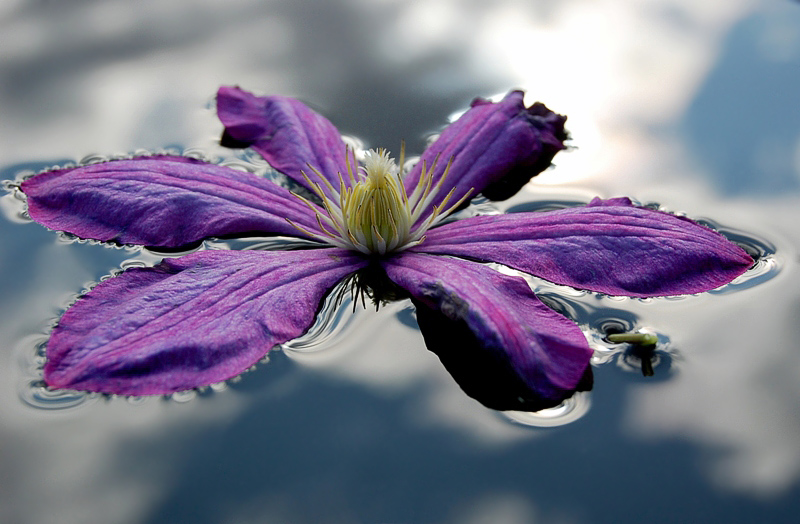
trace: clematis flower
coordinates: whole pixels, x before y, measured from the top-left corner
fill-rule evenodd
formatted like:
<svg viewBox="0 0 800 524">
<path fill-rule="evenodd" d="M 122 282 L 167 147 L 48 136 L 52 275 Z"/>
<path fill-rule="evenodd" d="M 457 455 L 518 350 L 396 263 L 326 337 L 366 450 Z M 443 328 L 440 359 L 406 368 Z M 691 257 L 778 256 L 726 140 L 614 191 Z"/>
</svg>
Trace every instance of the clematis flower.
<svg viewBox="0 0 800 524">
<path fill-rule="evenodd" d="M 524 279 L 495 271 L 483 263 L 495 262 L 558 284 L 613 295 L 644 297 L 696 293 L 722 286 L 744 272 L 753 262 L 745 252 L 718 233 L 682 217 L 633 206 L 628 198 L 595 199 L 588 206 L 563 210 L 474 217 L 443 223 L 444 219 L 477 194 L 504 200 L 550 164 L 555 154 L 565 146 L 564 118 L 538 103 L 526 108 L 521 91 L 510 92 L 500 103 L 479 99 L 423 153 L 419 162 L 405 175 L 385 150 L 367 151 L 360 163 L 330 122 L 295 99 L 278 96 L 259 97 L 232 86 L 219 89 L 216 110 L 225 128 L 224 143 L 253 147 L 272 167 L 307 190 L 302 197 L 260 176 L 185 157 L 164 155 L 116 160 L 43 172 L 22 183 L 32 219 L 52 229 L 99 241 L 169 248 L 189 245 L 210 237 L 251 235 L 288 235 L 315 242 L 316 248 L 280 252 L 248 251 L 204 251 L 165 260 L 154 267 L 131 269 L 100 283 L 65 312 L 48 341 L 43 379 L 50 387 L 133 395 L 163 394 L 217 383 L 242 373 L 275 347 L 307 332 L 329 290 L 351 274 L 376 275 L 414 303 L 423 337 L 469 394 L 490 382 L 498 388 L 494 398 L 482 401 L 491 407 L 539 409 L 558 404 L 590 380 L 589 362 L 592 352 L 579 326 L 541 303 Z"/>
</svg>

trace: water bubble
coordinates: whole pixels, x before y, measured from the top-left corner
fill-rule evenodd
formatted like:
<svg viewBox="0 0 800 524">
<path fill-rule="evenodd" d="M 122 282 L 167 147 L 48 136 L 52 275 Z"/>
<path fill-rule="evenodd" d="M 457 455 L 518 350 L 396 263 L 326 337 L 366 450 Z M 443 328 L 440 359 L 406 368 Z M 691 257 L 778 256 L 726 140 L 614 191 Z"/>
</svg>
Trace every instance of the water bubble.
<svg viewBox="0 0 800 524">
<path fill-rule="evenodd" d="M 212 391 L 217 393 L 225 391 L 228 389 L 228 383 L 224 381 L 216 383 L 210 384 L 210 387 Z"/>
<path fill-rule="evenodd" d="M 189 402 L 193 400 L 198 396 L 198 392 L 195 390 L 187 390 L 183 391 L 175 392 L 169 395 L 165 395 L 165 399 L 168 399 L 180 403 L 185 403 Z"/>
</svg>

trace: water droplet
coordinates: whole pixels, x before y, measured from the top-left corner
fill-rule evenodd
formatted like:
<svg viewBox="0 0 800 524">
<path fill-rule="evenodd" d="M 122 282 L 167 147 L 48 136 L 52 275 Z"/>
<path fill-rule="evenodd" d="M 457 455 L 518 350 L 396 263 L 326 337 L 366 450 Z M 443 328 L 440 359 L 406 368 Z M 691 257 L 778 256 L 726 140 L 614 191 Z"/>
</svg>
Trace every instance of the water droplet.
<svg viewBox="0 0 800 524">
<path fill-rule="evenodd" d="M 228 383 L 224 381 L 216 383 L 210 385 L 211 390 L 218 393 L 224 391 L 228 389 Z"/>
<path fill-rule="evenodd" d="M 169 395 L 166 395 L 165 398 L 180 403 L 186 403 L 191 401 L 195 399 L 198 394 L 196 390 L 187 390 L 183 391 L 175 392 Z"/>
</svg>

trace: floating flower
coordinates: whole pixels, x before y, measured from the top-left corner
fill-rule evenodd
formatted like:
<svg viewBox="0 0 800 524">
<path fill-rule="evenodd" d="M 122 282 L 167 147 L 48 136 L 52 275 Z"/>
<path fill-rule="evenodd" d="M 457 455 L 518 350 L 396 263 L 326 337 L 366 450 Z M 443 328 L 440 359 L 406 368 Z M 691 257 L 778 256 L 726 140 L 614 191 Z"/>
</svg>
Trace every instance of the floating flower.
<svg viewBox="0 0 800 524">
<path fill-rule="evenodd" d="M 614 295 L 641 297 L 696 293 L 729 283 L 753 263 L 749 255 L 718 233 L 684 218 L 635 206 L 627 199 L 595 200 L 583 208 L 472 217 L 446 223 L 441 221 L 478 193 L 497 200 L 507 198 L 549 165 L 566 138 L 564 118 L 538 103 L 526 108 L 521 91 L 513 91 L 497 104 L 479 99 L 424 152 L 419 162 L 405 175 L 385 150 L 368 151 L 360 164 L 330 122 L 295 99 L 277 96 L 258 97 L 237 88 L 223 87 L 217 95 L 217 111 L 225 127 L 223 143 L 254 147 L 275 169 L 309 190 L 302 197 L 259 176 L 186 157 L 165 155 L 116 160 L 43 172 L 22 183 L 31 218 L 50 228 L 101 241 L 171 248 L 192 244 L 209 237 L 257 234 L 289 235 L 317 242 L 318 248 L 276 252 L 250 251 L 204 251 L 164 260 L 154 267 L 131 269 L 100 283 L 65 312 L 49 339 L 43 378 L 50 387 L 134 395 L 162 394 L 203 386 L 237 376 L 265 356 L 273 347 L 302 335 L 312 324 L 323 299 L 337 283 L 357 272 L 376 290 L 384 280 L 413 301 L 424 338 L 469 393 L 492 378 L 499 388 L 494 398 L 482 399 L 490 407 L 536 409 L 556 405 L 586 384 L 592 352 L 579 326 L 541 303 L 523 278 L 502 274 L 481 263 L 495 262 L 558 284 Z M 481 365 L 465 369 L 461 362 L 477 360 Z"/>
</svg>

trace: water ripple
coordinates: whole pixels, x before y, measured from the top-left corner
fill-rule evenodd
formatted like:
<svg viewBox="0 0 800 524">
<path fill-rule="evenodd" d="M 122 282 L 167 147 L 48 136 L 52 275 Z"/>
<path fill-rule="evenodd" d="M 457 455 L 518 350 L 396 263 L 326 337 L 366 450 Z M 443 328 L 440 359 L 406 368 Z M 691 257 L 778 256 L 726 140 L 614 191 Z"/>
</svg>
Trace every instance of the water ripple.
<svg viewBox="0 0 800 524">
<path fill-rule="evenodd" d="M 64 390 L 54 390 L 49 388 L 40 380 L 34 380 L 22 385 L 19 390 L 19 397 L 26 404 L 34 408 L 51 411 L 72 409 L 96 400 L 99 396 L 83 392 Z"/>
<path fill-rule="evenodd" d="M 18 396 L 26 404 L 35 408 L 50 411 L 72 409 L 97 399 L 97 394 L 67 390 L 56 390 L 48 388 L 42 379 L 42 372 L 45 361 L 45 349 L 49 335 L 41 334 L 27 336 L 21 340 L 15 351 L 19 356 L 19 366 L 23 374 L 23 378 L 18 385 Z"/>
<path fill-rule="evenodd" d="M 589 392 L 578 392 L 558 406 L 536 412 L 511 411 L 501 412 L 506 418 L 515 423 L 527 426 L 536 427 L 553 427 L 562 426 L 576 421 L 583 417 L 589 410 L 591 406 L 591 397 Z"/>
<path fill-rule="evenodd" d="M 734 243 L 738 245 L 748 253 L 755 261 L 754 265 L 745 273 L 730 283 L 708 293 L 717 295 L 726 294 L 752 288 L 776 277 L 783 268 L 783 263 L 776 253 L 777 249 L 773 243 L 762 237 L 736 229 L 721 226 L 710 220 L 705 219 L 699 222 L 716 230 Z"/>
<path fill-rule="evenodd" d="M 349 292 L 350 284 L 345 281 L 336 286 L 328 295 L 314 323 L 304 335 L 285 343 L 281 346 L 284 350 L 305 353 L 318 351 L 330 346 L 341 337 L 366 309 L 356 307 Z"/>
</svg>

